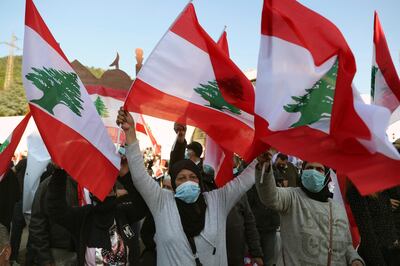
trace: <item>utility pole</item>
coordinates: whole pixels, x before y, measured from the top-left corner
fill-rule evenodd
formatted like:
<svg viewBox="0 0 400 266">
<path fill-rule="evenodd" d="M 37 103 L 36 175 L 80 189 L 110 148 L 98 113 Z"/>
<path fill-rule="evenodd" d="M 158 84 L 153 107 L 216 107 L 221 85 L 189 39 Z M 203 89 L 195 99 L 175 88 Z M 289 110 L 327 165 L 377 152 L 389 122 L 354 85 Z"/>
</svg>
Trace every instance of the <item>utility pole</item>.
<svg viewBox="0 0 400 266">
<path fill-rule="evenodd" d="M 18 39 L 13 33 L 10 42 L 0 42 L 0 44 L 4 44 L 8 46 L 9 48 L 9 53 L 7 61 L 5 76 L 4 84 L 3 88 L 4 90 L 8 89 L 12 86 L 13 80 L 14 59 L 14 49 L 18 50 L 22 50 L 16 45 L 16 42 Z"/>
</svg>

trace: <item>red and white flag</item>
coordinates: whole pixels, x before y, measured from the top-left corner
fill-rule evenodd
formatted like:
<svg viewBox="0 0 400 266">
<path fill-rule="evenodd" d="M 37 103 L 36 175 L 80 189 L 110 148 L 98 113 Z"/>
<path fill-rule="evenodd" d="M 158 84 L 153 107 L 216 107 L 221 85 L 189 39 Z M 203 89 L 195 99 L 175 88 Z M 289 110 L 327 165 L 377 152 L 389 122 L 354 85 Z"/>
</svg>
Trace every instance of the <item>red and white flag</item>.
<svg viewBox="0 0 400 266">
<path fill-rule="evenodd" d="M 371 80 L 371 102 L 378 105 L 386 107 L 393 113 L 400 105 L 400 80 L 390 55 L 389 49 L 386 40 L 377 12 L 374 12 L 374 35 L 373 40 L 374 44 Z M 398 115 L 393 114 L 391 118 L 391 122 L 394 122 L 400 119 L 399 113 Z"/>
<path fill-rule="evenodd" d="M 206 135 L 205 151 L 204 164 L 210 165 L 214 169 L 215 173 L 215 183 L 217 187 L 221 187 L 231 180 L 233 177 L 233 158 L 234 154 L 232 152 L 222 149 L 210 136 Z M 229 56 L 229 48 L 227 40 L 227 34 L 225 28 L 216 44 Z"/>
<path fill-rule="evenodd" d="M 25 130 L 31 116 L 31 113 L 28 113 L 8 137 L 8 138 L 1 143 L 0 148 L 0 183 L 3 178 L 5 173 L 9 170 L 11 160 L 23 134 Z"/>
<path fill-rule="evenodd" d="M 345 208 L 348 219 L 350 232 L 352 237 L 353 245 L 355 248 L 359 245 L 360 241 L 360 236 L 356 222 L 350 206 L 347 200 L 346 199 L 346 186 L 347 188 L 346 181 L 347 177 L 344 175 L 339 173 L 335 173 L 331 168 L 330 172 L 330 176 L 332 181 L 334 185 L 333 198 L 333 200 L 340 204 Z"/>
<path fill-rule="evenodd" d="M 41 17 L 32 0 L 26 0 L 26 7 L 23 64 L 23 82 L 32 115 L 45 144 L 54 162 L 67 171 L 78 183 L 87 188 L 100 199 L 104 199 L 114 184 L 120 168 L 120 158 L 117 154 L 104 126 L 88 93 L 77 75 L 72 68 L 68 60 Z"/>
<path fill-rule="evenodd" d="M 145 121 L 143 115 L 141 114 L 136 114 L 136 120 L 135 118 L 136 126 L 136 131 L 141 132 L 146 135 L 147 135 L 152 146 L 155 154 L 158 155 L 162 154 L 161 153 L 161 147 L 157 142 L 150 128 Z"/>
<path fill-rule="evenodd" d="M 127 95 L 128 91 L 126 90 L 111 88 L 100 86 L 87 85 L 86 87 L 89 94 L 95 106 L 97 111 L 101 118 L 113 142 L 116 143 L 118 142 L 118 135 L 119 127 L 115 124 L 115 119 L 117 116 L 119 108 L 123 105 Z M 143 116 L 140 114 L 135 113 L 131 113 L 136 123 L 136 131 L 146 136 L 154 149 L 160 151 L 160 147 L 157 142 L 148 126 L 145 122 Z M 120 134 L 120 143 L 122 143 L 126 140 L 124 134 Z"/>
<path fill-rule="evenodd" d="M 254 99 L 254 91 L 246 77 L 204 30 L 199 24 L 195 12 L 194 7 L 190 2 L 157 45 L 138 74 L 125 103 L 125 108 L 130 111 L 149 115 L 201 128 L 221 146 L 225 149 L 245 157 L 253 141 L 254 135 L 253 121 Z M 249 94 L 242 93 L 247 90 L 253 90 L 253 99 L 249 101 L 243 97 Z M 232 104 L 236 100 L 238 105 Z"/>
<path fill-rule="evenodd" d="M 356 90 L 351 86 L 356 70 L 354 57 L 343 36 L 336 26 L 323 17 L 293 0 L 264 0 L 262 19 L 262 30 L 256 88 L 255 117 L 256 134 L 267 143 L 285 153 L 294 155 L 304 160 L 321 162 L 347 175 L 363 195 L 385 189 L 400 184 L 400 157 L 386 136 L 385 131 L 388 125 L 390 114 L 386 108 L 364 104 Z"/>
</svg>

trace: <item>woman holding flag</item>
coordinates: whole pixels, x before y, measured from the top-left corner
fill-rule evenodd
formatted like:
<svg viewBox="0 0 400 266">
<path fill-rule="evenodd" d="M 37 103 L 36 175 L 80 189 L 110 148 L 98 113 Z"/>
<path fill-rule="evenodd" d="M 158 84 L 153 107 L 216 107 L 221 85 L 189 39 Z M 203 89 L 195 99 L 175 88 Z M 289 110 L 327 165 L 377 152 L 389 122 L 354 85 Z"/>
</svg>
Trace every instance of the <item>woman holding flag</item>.
<svg viewBox="0 0 400 266">
<path fill-rule="evenodd" d="M 136 136 L 134 121 L 132 116 L 121 107 L 117 119 L 117 123 L 125 132 L 126 136 L 128 165 L 131 170 L 133 183 L 146 202 L 155 220 L 156 232 L 155 240 L 157 247 L 157 265 L 227 265 L 226 246 L 226 219 L 230 210 L 241 197 L 254 183 L 255 172 L 253 163 L 240 175 L 222 188 L 209 192 L 204 192 L 200 170 L 191 160 L 183 160 L 176 162 L 170 170 L 172 191 L 163 190 L 152 179 L 144 169 L 143 159 Z"/>
</svg>

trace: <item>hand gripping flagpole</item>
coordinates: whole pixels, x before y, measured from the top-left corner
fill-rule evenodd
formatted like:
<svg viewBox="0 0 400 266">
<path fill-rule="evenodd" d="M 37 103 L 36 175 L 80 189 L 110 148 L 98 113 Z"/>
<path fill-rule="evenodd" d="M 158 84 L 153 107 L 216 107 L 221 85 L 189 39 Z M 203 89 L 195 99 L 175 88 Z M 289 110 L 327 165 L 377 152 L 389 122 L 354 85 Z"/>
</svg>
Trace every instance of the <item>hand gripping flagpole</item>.
<svg viewBox="0 0 400 266">
<path fill-rule="evenodd" d="M 187 4 L 176 18 L 169 28 L 167 30 L 160 39 L 149 55 L 148 58 L 150 58 L 152 54 L 156 49 L 159 45 L 161 41 L 170 30 L 175 23 L 181 16 L 183 13 L 193 1 L 194 0 L 189 0 Z M 120 141 L 121 141 L 120 137 L 121 137 L 122 126 L 120 124 L 118 128 L 117 139 L 117 152 L 121 145 Z M 126 100 L 130 94 L 131 90 L 133 87 L 135 83 L 136 79 L 135 79 L 132 84 L 130 88 L 131 88 L 127 95 L 126 96 L 124 102 L 124 111 L 126 107 Z M 140 70 L 138 70 L 136 77 L 140 74 Z M 142 67 L 146 64 L 147 60 L 143 63 Z"/>
</svg>

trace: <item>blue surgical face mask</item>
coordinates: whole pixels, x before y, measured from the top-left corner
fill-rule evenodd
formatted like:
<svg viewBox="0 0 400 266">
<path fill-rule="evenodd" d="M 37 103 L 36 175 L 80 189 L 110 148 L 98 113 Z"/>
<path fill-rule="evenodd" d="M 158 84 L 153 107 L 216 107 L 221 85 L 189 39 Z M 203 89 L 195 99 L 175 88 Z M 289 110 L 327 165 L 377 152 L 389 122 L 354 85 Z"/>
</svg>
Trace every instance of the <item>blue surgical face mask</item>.
<svg viewBox="0 0 400 266">
<path fill-rule="evenodd" d="M 316 193 L 320 192 L 326 185 L 326 181 L 325 183 L 326 176 L 318 171 L 314 169 L 307 169 L 309 170 L 304 170 L 302 174 L 301 179 L 303 185 L 307 190 L 311 192 Z"/>
<path fill-rule="evenodd" d="M 191 181 L 186 181 L 186 182 L 180 185 L 176 188 L 175 197 L 189 204 L 192 203 L 196 202 L 200 194 L 200 188 L 198 183 Z"/>
<path fill-rule="evenodd" d="M 233 167 L 233 175 L 234 175 L 238 174 L 239 170 L 235 167 L 234 169 Z"/>
<path fill-rule="evenodd" d="M 187 150 L 185 152 L 184 158 L 186 159 L 190 159 L 190 152 L 191 151 Z"/>
</svg>

